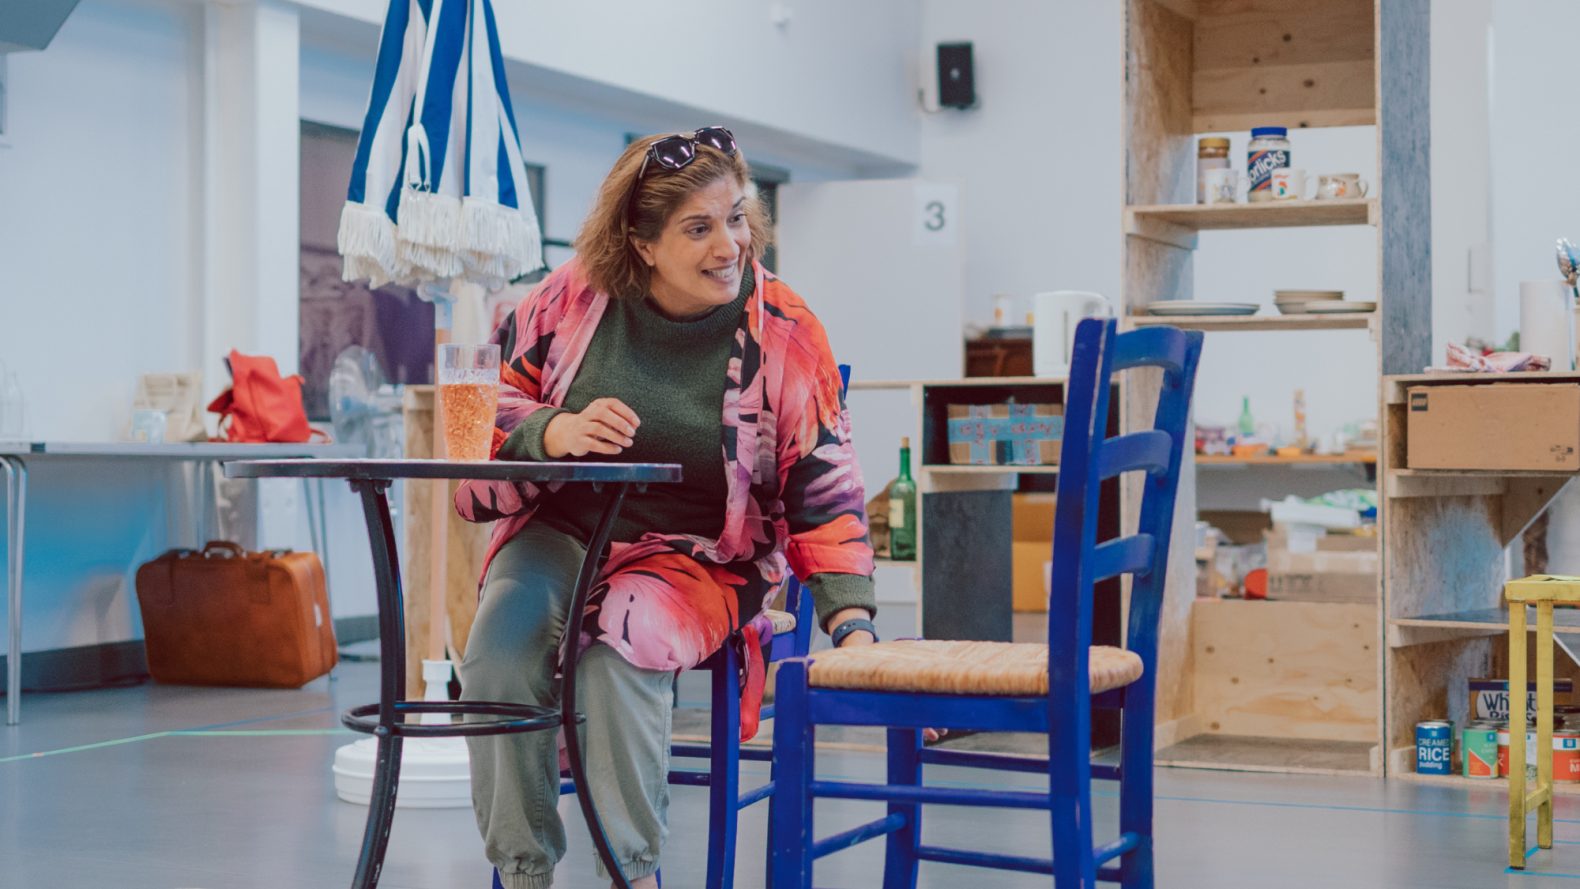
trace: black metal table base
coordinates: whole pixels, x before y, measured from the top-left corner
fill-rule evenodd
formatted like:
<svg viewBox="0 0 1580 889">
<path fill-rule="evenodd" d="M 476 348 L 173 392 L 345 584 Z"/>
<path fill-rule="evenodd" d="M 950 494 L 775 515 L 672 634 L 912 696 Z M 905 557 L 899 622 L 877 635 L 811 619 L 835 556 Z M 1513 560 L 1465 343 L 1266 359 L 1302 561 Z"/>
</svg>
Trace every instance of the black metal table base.
<svg viewBox="0 0 1580 889">
<path fill-rule="evenodd" d="M 474 736 L 541 731 L 564 726 L 568 752 L 579 801 L 596 847 L 618 888 L 630 889 L 611 850 L 588 789 L 577 726 L 585 719 L 575 711 L 575 679 L 577 658 L 572 651 L 563 664 L 560 708 L 489 702 L 432 702 L 403 700 L 403 688 L 406 671 L 403 598 L 393 529 L 385 491 L 392 485 L 390 479 L 354 478 L 349 482 L 361 498 L 373 556 L 379 614 L 381 678 L 379 703 L 350 708 L 341 718 L 344 726 L 377 738 L 377 756 L 364 838 L 352 889 L 372 889 L 378 884 L 394 814 L 404 738 Z M 567 636 L 577 632 L 593 579 L 627 489 L 627 483 L 617 483 L 598 525 L 577 578 L 566 628 Z M 474 719 L 460 724 L 426 725 L 405 721 L 406 717 L 428 713 L 458 715 Z"/>
</svg>

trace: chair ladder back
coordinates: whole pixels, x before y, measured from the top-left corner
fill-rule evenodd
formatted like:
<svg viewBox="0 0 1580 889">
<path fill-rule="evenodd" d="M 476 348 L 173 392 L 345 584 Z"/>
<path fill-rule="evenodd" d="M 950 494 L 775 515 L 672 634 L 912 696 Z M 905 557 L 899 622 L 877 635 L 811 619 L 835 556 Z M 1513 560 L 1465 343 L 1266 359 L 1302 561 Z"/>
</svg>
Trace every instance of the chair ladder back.
<svg viewBox="0 0 1580 889">
<path fill-rule="evenodd" d="M 1154 327 L 1119 335 L 1115 365 L 1159 368 L 1163 371 L 1151 430 L 1131 434 L 1169 438 L 1166 470 L 1149 472 L 1140 482 L 1143 486 L 1137 534 L 1150 536 L 1152 543 L 1149 564 L 1133 573 L 1126 647 L 1140 657 L 1148 674 L 1155 673 L 1158 629 L 1176 515 L 1178 484 L 1185 448 L 1193 447 L 1190 426 L 1190 411 L 1195 377 L 1204 338 L 1201 331 L 1184 331 L 1169 327 Z"/>
<path fill-rule="evenodd" d="M 1192 389 L 1203 334 L 1159 326 L 1117 335 L 1115 320 L 1088 319 L 1081 322 L 1075 335 L 1071 374 L 1066 388 L 1065 425 L 1058 486 L 1049 613 L 1050 695 L 1057 694 L 1073 707 L 1089 690 L 1087 650 L 1090 646 L 1094 583 L 1124 574 L 1133 574 L 1128 647 L 1141 657 L 1149 675 L 1155 664 L 1157 628 Z M 1162 384 L 1152 428 L 1108 438 L 1106 434 L 1111 385 L 1115 373 L 1146 367 L 1162 369 Z M 1135 470 L 1145 473 L 1141 513 L 1136 533 L 1096 544 L 1100 482 Z"/>
</svg>

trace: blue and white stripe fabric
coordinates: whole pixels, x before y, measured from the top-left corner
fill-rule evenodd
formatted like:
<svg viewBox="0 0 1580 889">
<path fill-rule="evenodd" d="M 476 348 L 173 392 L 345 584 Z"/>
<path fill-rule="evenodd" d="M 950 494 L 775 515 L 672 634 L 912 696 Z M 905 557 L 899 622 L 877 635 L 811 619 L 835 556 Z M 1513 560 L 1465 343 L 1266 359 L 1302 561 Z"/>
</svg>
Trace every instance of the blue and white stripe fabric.
<svg viewBox="0 0 1580 889">
<path fill-rule="evenodd" d="M 393 0 L 382 40 L 374 87 L 341 226 L 340 241 L 347 281 L 369 276 L 375 286 L 388 281 L 411 283 L 462 278 L 495 287 L 541 266 L 541 237 L 532 208 L 490 0 Z"/>
<path fill-rule="evenodd" d="M 471 87 L 463 207 L 463 262 L 470 276 L 483 280 L 508 281 L 542 266 L 541 234 L 532 206 L 491 3 L 487 0 L 470 0 L 472 9 L 469 69 Z"/>
<path fill-rule="evenodd" d="M 399 263 L 396 222 L 405 157 L 405 137 L 418 84 L 432 0 L 393 0 L 384 24 L 369 105 L 360 136 L 346 203 L 339 223 L 338 246 L 344 260 L 343 278 L 348 281 L 369 278 L 373 287 L 407 279 L 410 272 Z"/>
</svg>

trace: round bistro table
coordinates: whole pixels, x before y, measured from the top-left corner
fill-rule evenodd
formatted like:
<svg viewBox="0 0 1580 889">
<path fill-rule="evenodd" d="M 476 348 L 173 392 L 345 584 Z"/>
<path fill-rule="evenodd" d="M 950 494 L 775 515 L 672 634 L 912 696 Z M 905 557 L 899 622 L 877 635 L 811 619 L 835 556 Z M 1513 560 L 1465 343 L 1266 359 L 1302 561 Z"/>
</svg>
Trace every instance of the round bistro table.
<svg viewBox="0 0 1580 889">
<path fill-rule="evenodd" d="M 564 727 L 571 769 L 579 802 L 597 850 L 618 885 L 628 887 L 610 847 L 591 798 L 579 736 L 575 728 L 586 718 L 574 710 L 576 658 L 567 658 L 561 669 L 560 710 L 540 706 L 478 701 L 409 701 L 404 699 L 405 666 L 404 612 L 397 551 L 386 493 L 395 479 L 459 479 L 541 484 L 571 482 L 592 482 L 595 491 L 612 485 L 611 495 L 589 543 L 575 586 L 565 632 L 568 638 L 581 626 L 574 616 L 584 613 L 591 585 L 627 489 L 654 483 L 681 482 L 681 466 L 673 464 L 355 459 L 287 459 L 226 462 L 223 469 L 228 478 L 345 478 L 361 498 L 375 572 L 380 638 L 380 701 L 348 709 L 341 717 L 345 727 L 377 737 L 377 756 L 367 823 L 352 889 L 373 889 L 377 884 L 388 842 L 396 801 L 403 737 L 475 736 L 531 732 Z M 405 717 L 427 713 L 487 717 L 481 721 L 436 725 L 407 722 Z"/>
</svg>

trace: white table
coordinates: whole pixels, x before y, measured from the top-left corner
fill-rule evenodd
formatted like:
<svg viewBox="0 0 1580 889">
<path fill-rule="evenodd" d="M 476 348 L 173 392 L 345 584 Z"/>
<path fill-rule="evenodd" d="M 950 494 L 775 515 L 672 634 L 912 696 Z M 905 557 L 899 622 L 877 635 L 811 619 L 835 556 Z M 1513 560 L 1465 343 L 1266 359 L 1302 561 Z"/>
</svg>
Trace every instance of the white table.
<svg viewBox="0 0 1580 889">
<path fill-rule="evenodd" d="M 19 724 L 20 716 L 23 579 L 27 474 L 29 461 L 118 460 L 193 462 L 198 468 L 194 499 L 198 549 L 203 546 L 207 523 L 209 485 L 203 484 L 215 463 L 237 459 L 346 458 L 365 456 L 364 445 L 338 444 L 257 444 L 0 441 L 0 462 L 6 474 L 6 547 L 8 574 L 7 714 L 6 725 Z M 312 496 L 307 497 L 315 547 L 322 549 L 326 538 L 321 483 L 315 519 Z"/>
</svg>

